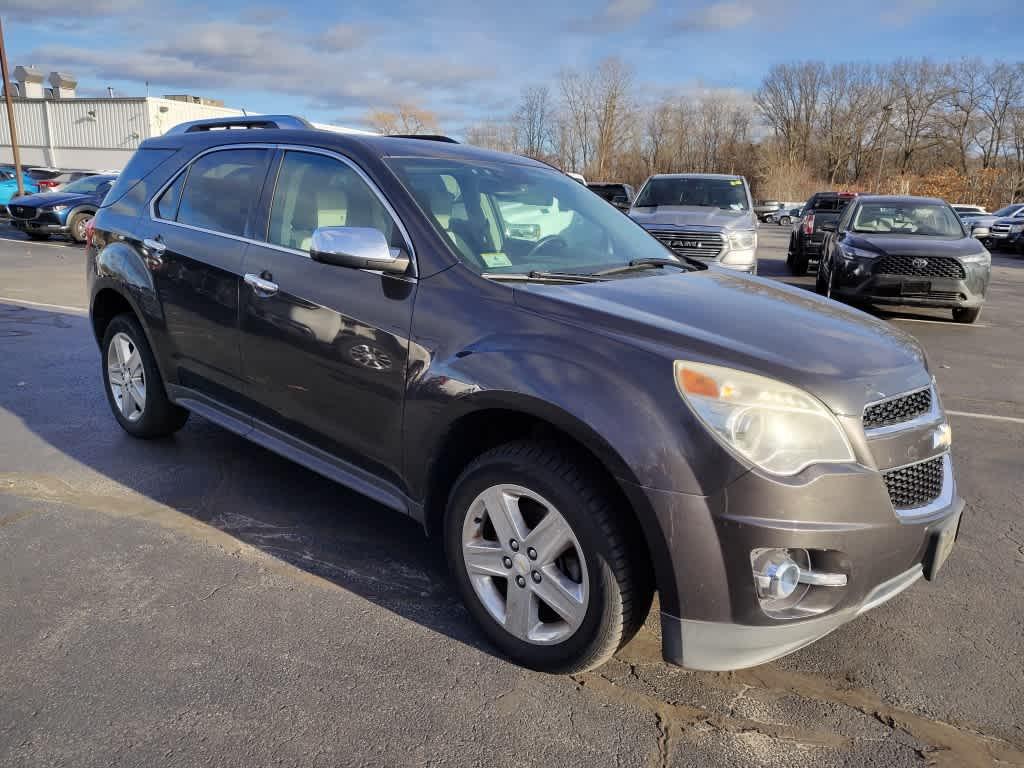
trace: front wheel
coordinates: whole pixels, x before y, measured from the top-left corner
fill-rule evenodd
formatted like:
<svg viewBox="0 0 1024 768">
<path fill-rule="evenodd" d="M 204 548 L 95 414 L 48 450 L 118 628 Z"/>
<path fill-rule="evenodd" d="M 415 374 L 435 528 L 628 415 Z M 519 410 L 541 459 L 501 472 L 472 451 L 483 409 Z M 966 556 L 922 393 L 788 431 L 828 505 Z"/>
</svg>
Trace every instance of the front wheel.
<svg viewBox="0 0 1024 768">
<path fill-rule="evenodd" d="M 980 315 L 981 311 L 981 307 L 974 308 L 954 308 L 952 311 L 953 318 L 955 322 L 969 324 L 974 323 Z"/>
<path fill-rule="evenodd" d="M 539 671 L 569 674 L 599 667 L 640 628 L 650 607 L 652 592 L 644 563 L 632 557 L 627 535 L 601 483 L 560 449 L 544 443 L 525 441 L 510 443 L 487 452 L 471 463 L 457 481 L 450 496 L 445 523 L 446 554 L 464 603 L 492 642 L 517 663 Z"/>
<path fill-rule="evenodd" d="M 778 219 L 778 224 L 781 226 L 789 226 L 791 223 L 791 218 L 788 216 L 784 216 Z"/>
<path fill-rule="evenodd" d="M 83 212 L 74 215 L 69 222 L 68 228 L 71 238 L 77 243 L 84 243 L 86 240 L 88 223 L 93 219 L 93 213 Z"/>
</svg>

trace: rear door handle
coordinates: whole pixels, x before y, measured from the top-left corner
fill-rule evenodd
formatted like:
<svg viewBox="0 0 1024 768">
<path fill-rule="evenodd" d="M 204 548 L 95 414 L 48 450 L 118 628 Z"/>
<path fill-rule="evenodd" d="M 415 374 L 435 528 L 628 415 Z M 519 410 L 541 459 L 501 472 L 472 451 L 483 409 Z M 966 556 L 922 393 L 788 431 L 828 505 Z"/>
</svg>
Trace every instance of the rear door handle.
<svg viewBox="0 0 1024 768">
<path fill-rule="evenodd" d="M 265 297 L 273 296 L 278 292 L 279 288 L 276 283 L 264 279 L 254 274 L 248 273 L 244 275 L 244 282 L 251 287 L 258 296 Z"/>
<path fill-rule="evenodd" d="M 144 247 L 155 255 L 162 255 L 166 249 L 166 245 L 158 239 L 150 238 L 145 238 L 143 242 Z"/>
</svg>

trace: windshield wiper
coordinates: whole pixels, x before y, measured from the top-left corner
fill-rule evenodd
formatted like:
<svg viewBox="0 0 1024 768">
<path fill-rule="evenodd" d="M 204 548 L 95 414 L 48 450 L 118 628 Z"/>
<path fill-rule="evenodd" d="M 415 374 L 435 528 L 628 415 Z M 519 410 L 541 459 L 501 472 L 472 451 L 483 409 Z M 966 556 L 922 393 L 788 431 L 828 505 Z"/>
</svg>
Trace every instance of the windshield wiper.
<svg viewBox="0 0 1024 768">
<path fill-rule="evenodd" d="M 687 272 L 694 271 L 698 268 L 708 268 L 701 262 L 681 256 L 686 262 L 670 259 L 648 258 L 631 260 L 628 265 L 604 270 L 594 273 L 595 276 L 605 276 L 654 267 L 661 267 L 672 266 Z"/>
<path fill-rule="evenodd" d="M 500 281 L 533 281 L 554 283 L 575 282 L 603 282 L 607 279 L 596 274 L 565 273 L 540 271 L 535 270 L 528 273 L 482 273 L 483 277 Z"/>
</svg>

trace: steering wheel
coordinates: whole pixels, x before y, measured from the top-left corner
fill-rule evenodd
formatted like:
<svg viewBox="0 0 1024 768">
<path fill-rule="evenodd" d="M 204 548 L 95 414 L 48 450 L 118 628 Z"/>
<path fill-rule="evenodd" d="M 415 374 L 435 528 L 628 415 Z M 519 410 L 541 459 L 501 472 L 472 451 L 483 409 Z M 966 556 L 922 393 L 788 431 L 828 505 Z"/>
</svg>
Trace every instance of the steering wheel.
<svg viewBox="0 0 1024 768">
<path fill-rule="evenodd" d="M 555 243 L 560 243 L 563 249 L 568 248 L 568 244 L 563 238 L 558 235 L 549 235 L 540 239 L 531 249 L 525 257 L 525 261 L 530 261 L 538 253 L 543 249 Z"/>
</svg>

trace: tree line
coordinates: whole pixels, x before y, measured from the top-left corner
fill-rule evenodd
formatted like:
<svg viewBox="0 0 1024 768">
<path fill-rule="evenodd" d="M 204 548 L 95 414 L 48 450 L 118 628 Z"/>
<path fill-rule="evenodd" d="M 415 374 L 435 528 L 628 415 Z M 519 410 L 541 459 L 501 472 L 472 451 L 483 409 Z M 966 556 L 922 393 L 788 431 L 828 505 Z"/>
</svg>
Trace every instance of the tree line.
<svg viewBox="0 0 1024 768">
<path fill-rule="evenodd" d="M 898 59 L 885 64 L 807 61 L 773 65 L 753 94 L 714 90 L 667 93 L 646 99 L 630 65 L 612 56 L 589 70 L 563 69 L 554 83 L 525 85 L 515 110 L 472 125 L 464 132 L 467 143 L 530 156 L 596 180 L 641 183 L 649 174 L 669 172 L 715 172 L 743 174 L 752 180 L 758 198 L 800 201 L 821 188 L 936 195 L 955 201 L 997 206 L 1024 198 L 1024 63 L 974 59 L 940 62 L 929 59 Z M 397 110 L 372 112 L 367 121 L 383 132 L 439 132 L 435 115 L 414 105 L 401 105 Z"/>
</svg>

